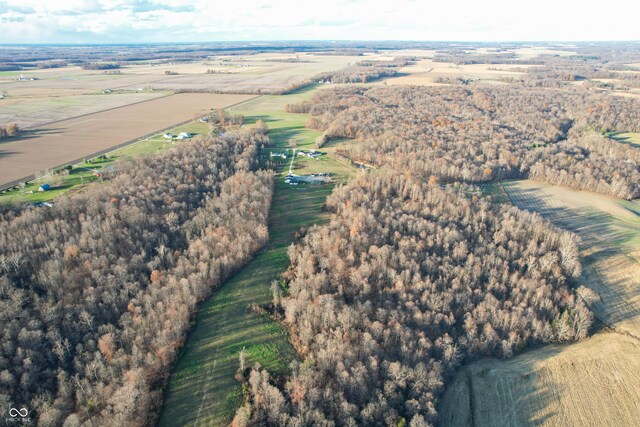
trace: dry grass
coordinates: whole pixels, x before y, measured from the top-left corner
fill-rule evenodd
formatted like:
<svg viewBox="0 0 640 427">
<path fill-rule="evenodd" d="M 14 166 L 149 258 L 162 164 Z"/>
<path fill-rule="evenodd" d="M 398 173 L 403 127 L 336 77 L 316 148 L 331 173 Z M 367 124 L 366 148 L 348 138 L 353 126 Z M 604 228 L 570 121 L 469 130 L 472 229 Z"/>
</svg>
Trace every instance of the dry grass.
<svg viewBox="0 0 640 427">
<path fill-rule="evenodd" d="M 584 272 L 579 281 L 593 292 L 587 303 L 602 322 L 621 331 L 640 337 L 640 235 L 640 200 L 629 202 L 613 197 L 530 181 L 513 181 L 503 184 L 513 203 L 522 208 L 539 212 L 555 224 L 576 233 L 581 239 L 581 253 L 583 257 Z"/>
<path fill-rule="evenodd" d="M 528 425 L 551 426 L 630 426 L 637 425 L 640 407 L 640 342 L 633 338 L 615 333 L 602 333 L 579 343 L 567 345 L 554 345 L 531 351 L 508 360 L 485 359 L 463 368 L 448 388 L 442 401 L 440 410 L 444 426 L 511 426 Z"/>
<path fill-rule="evenodd" d="M 212 109 L 227 107 L 252 98 L 251 95 L 178 94 L 123 107 L 53 123 L 32 129 L 25 137 L 0 144 L 0 185 L 27 177 L 37 172 L 64 164 L 122 144 L 191 119 L 198 114 L 203 114 Z"/>
<path fill-rule="evenodd" d="M 570 425 L 575 426 L 614 425 L 619 426 L 637 425 L 640 414 L 640 254 L 640 200 L 629 202 L 612 197 L 529 181 L 510 181 L 502 185 L 513 203 L 522 208 L 539 212 L 555 224 L 580 235 L 584 272 L 579 281 L 592 291 L 586 299 L 596 316 L 604 323 L 614 328 L 616 332 L 600 333 L 580 343 L 547 346 L 504 361 L 492 359 L 480 360 L 462 369 L 447 389 L 440 408 L 444 426 Z"/>
</svg>

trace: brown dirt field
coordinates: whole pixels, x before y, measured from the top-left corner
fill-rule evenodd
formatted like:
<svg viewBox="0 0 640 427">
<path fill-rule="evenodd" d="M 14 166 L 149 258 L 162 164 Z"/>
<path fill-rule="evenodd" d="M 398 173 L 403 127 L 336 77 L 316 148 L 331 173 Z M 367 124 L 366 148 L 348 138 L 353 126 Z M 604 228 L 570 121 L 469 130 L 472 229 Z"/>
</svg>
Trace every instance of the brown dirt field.
<svg viewBox="0 0 640 427">
<path fill-rule="evenodd" d="M 630 202 L 604 195 L 524 180 L 504 183 L 504 187 L 512 202 L 519 207 L 538 212 L 558 226 L 576 233 L 581 239 L 581 254 L 583 258 L 583 274 L 579 281 L 593 292 L 586 299 L 594 313 L 603 323 L 620 331 L 640 338 L 640 200 Z"/>
<path fill-rule="evenodd" d="M 601 333 L 579 343 L 564 345 L 553 345 L 531 351 L 507 360 L 485 359 L 471 364 L 460 371 L 447 389 L 440 405 L 443 426 L 521 426 L 528 425 L 551 426 L 636 426 L 640 417 L 640 342 L 634 338 L 616 333 Z"/>
<path fill-rule="evenodd" d="M 0 102 L 0 123 L 16 123 L 22 128 L 29 128 L 43 124 L 61 120 L 136 103 L 168 95 L 168 92 L 136 92 L 101 94 L 79 94 L 52 96 L 36 96 L 32 97 L 26 96 L 5 99 Z"/>
<path fill-rule="evenodd" d="M 176 124 L 190 120 L 197 114 L 203 114 L 211 109 L 224 108 L 255 97 L 251 95 L 183 94 L 177 94 L 140 103 L 53 123 L 32 129 L 27 136 L 0 144 L 0 185 L 31 176 L 37 172 L 64 164 L 148 135 Z"/>
</svg>

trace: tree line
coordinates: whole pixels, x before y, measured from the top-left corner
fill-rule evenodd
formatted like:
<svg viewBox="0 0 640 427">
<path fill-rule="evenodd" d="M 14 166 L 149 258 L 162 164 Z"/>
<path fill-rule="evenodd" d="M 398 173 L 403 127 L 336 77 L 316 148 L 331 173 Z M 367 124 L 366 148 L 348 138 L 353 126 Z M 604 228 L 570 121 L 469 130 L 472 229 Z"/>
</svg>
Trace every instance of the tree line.
<svg viewBox="0 0 640 427">
<path fill-rule="evenodd" d="M 291 266 L 286 273 L 288 296 L 274 295 L 273 313 L 283 321 L 302 360 L 293 362 L 291 375 L 284 379 L 273 378 L 258 366 L 241 371 L 247 393 L 246 401 L 236 414 L 233 425 L 324 426 L 388 425 L 427 426 L 438 422 L 438 401 L 451 376 L 460 365 L 481 356 L 509 357 L 534 344 L 569 341 L 586 337 L 593 317 L 570 286 L 581 270 L 575 236 L 552 226 L 539 216 L 508 205 L 494 204 L 485 199 L 469 198 L 452 190 L 444 190 L 405 174 L 396 174 L 387 170 L 371 173 L 335 190 L 327 200 L 327 208 L 334 213 L 327 225 L 312 227 L 289 251 Z"/>
<path fill-rule="evenodd" d="M 135 426 L 152 424 L 162 403 L 162 393 L 173 361 L 183 343 L 198 303 L 242 265 L 268 240 L 267 220 L 273 189 L 273 172 L 257 170 L 257 147 L 267 140 L 262 134 L 239 130 L 217 138 L 196 140 L 177 146 L 169 152 L 119 164 L 117 175 L 108 184 L 88 186 L 84 191 L 57 199 L 54 207 L 6 212 L 0 218 L 0 321 L 3 344 L 0 348 L 0 400 L 3 407 L 27 407 L 38 425 L 92 425 Z"/>
</svg>

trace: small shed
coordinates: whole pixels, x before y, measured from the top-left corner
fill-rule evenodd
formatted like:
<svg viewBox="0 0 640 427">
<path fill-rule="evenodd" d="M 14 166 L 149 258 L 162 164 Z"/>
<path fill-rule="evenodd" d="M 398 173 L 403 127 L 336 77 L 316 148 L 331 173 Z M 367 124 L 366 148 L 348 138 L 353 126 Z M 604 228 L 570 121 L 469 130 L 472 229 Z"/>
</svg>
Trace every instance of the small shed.
<svg viewBox="0 0 640 427">
<path fill-rule="evenodd" d="M 39 192 L 42 192 L 49 191 L 51 188 L 50 184 L 42 184 L 38 189 Z"/>
</svg>

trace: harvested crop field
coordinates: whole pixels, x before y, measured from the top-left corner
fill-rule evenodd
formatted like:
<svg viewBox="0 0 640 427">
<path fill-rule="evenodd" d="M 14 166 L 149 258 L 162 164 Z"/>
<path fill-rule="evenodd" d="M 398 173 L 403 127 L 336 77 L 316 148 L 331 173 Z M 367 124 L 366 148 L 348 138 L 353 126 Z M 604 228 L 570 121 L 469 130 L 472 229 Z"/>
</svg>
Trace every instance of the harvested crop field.
<svg viewBox="0 0 640 427">
<path fill-rule="evenodd" d="M 583 258 L 583 274 L 580 280 L 591 292 L 584 296 L 595 315 L 604 323 L 621 331 L 640 337 L 640 245 L 640 200 L 626 201 L 612 197 L 589 192 L 572 190 L 564 187 L 550 185 L 527 180 L 506 182 L 504 187 L 512 202 L 520 208 L 538 212 L 558 226 L 576 233 L 581 239 L 581 254 Z"/>
<path fill-rule="evenodd" d="M 126 92 L 122 93 L 96 94 L 88 94 L 65 96 L 45 96 L 37 98 L 24 97 L 19 99 L 15 98 L 9 98 L 0 102 L 0 123 L 16 123 L 22 128 L 28 128 L 83 115 L 145 101 L 167 95 L 169 93 L 157 92 Z"/>
<path fill-rule="evenodd" d="M 59 166 L 119 146 L 177 124 L 188 121 L 213 109 L 225 108 L 252 98 L 254 95 L 227 95 L 195 93 L 193 94 L 178 94 L 57 122 L 31 129 L 26 136 L 0 144 L 0 187 L 12 182 L 27 178 L 40 171 Z"/>
<path fill-rule="evenodd" d="M 566 345 L 554 345 L 531 351 L 508 360 L 485 359 L 471 364 L 460 371 L 445 393 L 440 409 L 444 426 L 512 426 L 528 425 L 551 426 L 586 426 L 607 425 L 628 426 L 637 425 L 640 414 L 640 343 L 634 338 L 616 333 L 603 333 L 578 343 Z"/>
</svg>

